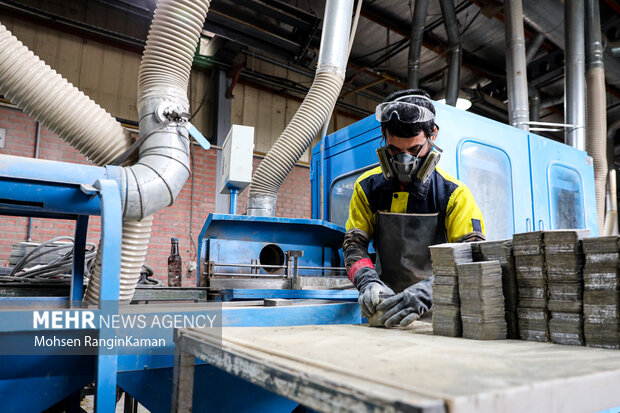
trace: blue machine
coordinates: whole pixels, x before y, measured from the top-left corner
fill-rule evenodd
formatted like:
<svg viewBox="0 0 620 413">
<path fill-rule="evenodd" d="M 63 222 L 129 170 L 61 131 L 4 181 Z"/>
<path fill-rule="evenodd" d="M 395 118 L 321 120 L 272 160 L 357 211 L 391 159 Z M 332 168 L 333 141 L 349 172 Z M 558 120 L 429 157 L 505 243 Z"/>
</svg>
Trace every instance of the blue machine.
<svg viewBox="0 0 620 413">
<path fill-rule="evenodd" d="M 488 240 L 508 239 L 515 233 L 538 230 L 577 228 L 589 228 L 592 236 L 598 236 L 593 166 L 592 159 L 584 152 L 571 147 L 450 106 L 435 103 L 437 113 L 436 122 L 440 128 L 436 143 L 444 150 L 438 166 L 466 184 L 471 190 L 484 216 Z M 321 155 L 321 144 L 313 147 L 311 169 L 312 191 L 312 215 L 344 227 L 348 214 L 348 208 L 355 180 L 361 173 L 378 165 L 375 149 L 380 146 L 381 136 L 380 125 L 372 115 L 325 138 L 324 145 L 325 151 Z M 324 194 L 322 207 L 320 207 L 321 190 Z"/>
<path fill-rule="evenodd" d="M 121 232 L 120 176 L 118 167 L 99 167 L 0 155 L 0 214 L 7 215 L 70 219 L 76 222 L 73 272 L 70 297 L 0 297 L 0 338 L 3 346 L 0 358 L 0 396 L 5 410 L 11 412 L 42 411 L 67 398 L 71 409 L 79 410 L 79 390 L 95 380 L 97 411 L 110 412 L 115 410 L 117 385 L 153 412 L 169 411 L 171 406 L 173 353 L 173 328 L 159 329 L 155 338 L 167 343 L 159 347 L 138 347 L 129 354 L 118 354 L 100 347 L 94 353 L 58 355 L 56 350 L 46 350 L 33 354 L 26 351 L 37 335 L 50 335 L 62 340 L 85 334 L 85 330 L 65 326 L 61 328 L 33 326 L 33 308 L 42 311 L 56 310 L 89 311 L 97 317 L 118 314 L 144 315 L 147 319 L 159 315 L 194 317 L 214 309 L 205 303 L 118 305 Z M 267 250 L 265 257 L 272 259 L 274 251 L 282 251 L 287 259 L 286 265 L 255 264 L 253 278 L 260 277 L 260 272 L 293 282 L 292 276 L 306 271 L 325 279 L 341 268 L 325 266 L 340 262 L 337 243 L 342 242 L 342 229 L 330 223 L 311 220 L 264 219 L 215 214 L 210 216 L 203 232 L 208 238 L 203 243 L 205 256 L 211 256 L 218 250 L 217 260 L 242 259 L 240 253 Z M 245 290 L 225 289 L 219 293 L 227 300 L 273 297 L 324 299 L 320 302 L 307 302 L 280 307 L 264 307 L 262 300 L 243 304 L 221 303 L 216 309 L 221 316 L 215 326 L 276 326 L 314 324 L 361 323 L 359 310 L 355 299 L 354 292 L 297 290 L 285 295 L 282 289 Z M 295 403 L 205 365 L 196 367 L 196 384 L 210 391 L 196 393 L 194 405 L 197 411 L 212 408 L 218 411 L 292 411 Z M 101 215 L 102 235 L 101 304 L 98 309 L 82 307 L 84 252 L 89 216 Z M 112 326 L 99 327 L 90 332 L 104 339 L 121 335 L 122 330 Z M 244 397 L 238 397 L 229 390 L 242 391 Z M 266 237 L 257 236 L 256 231 L 267 232 Z M 229 256 L 223 251 L 233 250 L 237 255 Z M 231 237 L 240 240 L 231 244 Z"/>
<path fill-rule="evenodd" d="M 220 214 L 209 214 L 199 237 L 198 259 L 200 271 L 198 285 L 210 287 L 214 291 L 224 290 L 223 299 L 237 299 L 248 296 L 244 289 L 261 289 L 262 298 L 287 298 L 336 297 L 356 300 L 356 291 L 324 291 L 325 288 L 352 287 L 344 273 L 341 254 L 344 232 L 343 228 L 327 221 L 304 219 L 278 218 Z M 322 292 L 312 287 L 324 288 Z M 258 298 L 255 293 L 252 298 Z"/>
</svg>

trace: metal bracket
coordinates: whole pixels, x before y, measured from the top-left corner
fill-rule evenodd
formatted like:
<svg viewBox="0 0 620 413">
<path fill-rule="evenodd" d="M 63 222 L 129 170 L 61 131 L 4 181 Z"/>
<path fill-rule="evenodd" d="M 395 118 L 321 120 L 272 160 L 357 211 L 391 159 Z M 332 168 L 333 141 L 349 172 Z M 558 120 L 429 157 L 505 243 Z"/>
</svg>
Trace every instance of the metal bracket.
<svg viewBox="0 0 620 413">
<path fill-rule="evenodd" d="M 286 277 L 291 278 L 292 282 L 292 289 L 301 289 L 301 286 L 298 274 L 298 261 L 300 257 L 303 257 L 303 250 L 287 250 L 286 253 Z"/>
<path fill-rule="evenodd" d="M 567 124 L 559 123 L 548 122 L 530 121 L 523 121 L 515 124 L 515 126 L 520 124 L 536 126 L 544 126 L 540 127 L 529 128 L 530 131 L 542 131 L 557 132 L 562 131 L 565 129 L 572 129 L 570 130 L 584 128 L 584 125 Z"/>
</svg>

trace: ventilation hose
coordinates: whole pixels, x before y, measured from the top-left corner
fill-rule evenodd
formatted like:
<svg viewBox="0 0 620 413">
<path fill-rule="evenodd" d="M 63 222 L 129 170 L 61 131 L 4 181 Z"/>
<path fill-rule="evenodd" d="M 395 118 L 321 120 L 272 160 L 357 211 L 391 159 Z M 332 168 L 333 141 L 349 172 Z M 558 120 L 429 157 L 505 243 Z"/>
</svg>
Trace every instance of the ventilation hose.
<svg viewBox="0 0 620 413">
<path fill-rule="evenodd" d="M 140 278 L 140 274 L 148 249 L 153 217 L 150 216 L 140 221 L 130 220 L 124 220 L 122 230 L 121 260 L 120 289 L 120 302 L 130 302 L 134 294 L 137 283 Z M 93 267 L 92 273 L 84 298 L 85 302 L 94 304 L 98 303 L 101 283 L 101 254 L 98 254 Z"/>
<path fill-rule="evenodd" d="M 353 0 L 328 0 L 326 4 L 325 16 L 317 71 L 312 86 L 292 119 L 254 173 L 249 190 L 247 214 L 257 216 L 275 216 L 278 190 L 286 177 L 309 146 L 334 108 L 344 81 L 353 6 Z"/>
<path fill-rule="evenodd" d="M 41 60 L 8 31 L 4 25 L 0 24 L 0 91 L 14 104 L 30 116 L 58 135 L 94 163 L 101 166 L 112 162 L 129 146 L 130 138 L 121 125 L 108 113 Z"/>
<path fill-rule="evenodd" d="M 143 142 L 139 149 L 139 161 L 134 165 L 124 169 L 125 192 L 121 193 L 123 200 L 123 239 L 121 258 L 120 302 L 131 302 L 146 257 L 152 224 L 152 214 L 163 208 L 172 204 L 190 175 L 190 164 L 189 139 L 182 118 L 190 110 L 187 94 L 191 69 L 194 55 L 210 2 L 197 0 L 160 0 L 154 14 L 140 68 L 138 86 L 138 111 L 140 122 L 140 138 Z M 96 303 L 99 297 L 100 275 L 100 266 L 95 266 L 85 296 L 87 302 Z"/>
<path fill-rule="evenodd" d="M 605 79 L 599 5 L 598 0 L 585 0 L 585 8 L 586 66 L 586 127 L 587 135 L 585 141 L 585 149 L 593 159 L 594 166 L 595 188 L 598 225 L 600 233 L 604 231 L 606 188 L 608 170 L 607 155 L 607 113 Z"/>
<path fill-rule="evenodd" d="M 0 24 L 0 90 L 13 103 L 30 116 L 50 129 L 94 163 L 101 166 L 111 163 L 130 146 L 130 138 L 119 123 L 108 113 L 43 62 L 9 32 L 6 27 Z M 135 221 L 123 221 L 123 229 L 121 271 L 121 286 L 138 277 L 145 258 L 152 219 L 140 225 Z M 100 269 L 101 250 L 99 249 L 84 299 L 86 303 L 98 303 L 101 268 Z M 130 241 L 135 238 L 146 239 L 141 258 L 136 257 L 135 248 Z M 132 297 L 134 287 L 129 295 L 121 293 L 121 300 L 126 301 Z"/>
<path fill-rule="evenodd" d="M 123 204 L 123 228 L 121 262 L 121 285 L 120 302 L 127 302 L 131 300 L 147 251 L 152 223 L 152 214 L 165 206 L 171 205 L 189 176 L 189 146 L 184 117 L 189 108 L 186 92 L 194 54 L 209 4 L 209 1 L 178 1 L 164 0 L 159 2 L 150 31 L 142 61 L 139 78 L 138 110 L 140 119 L 140 134 L 142 143 L 139 150 L 140 159 L 136 165 L 124 169 L 121 196 Z M 114 161 L 130 147 L 130 138 L 116 120 L 32 53 L 4 27 L 0 24 L 0 91 L 21 109 L 53 131 L 97 165 L 105 165 Z M 101 273 L 99 253 L 85 296 L 85 302 L 94 304 L 98 302 Z"/>
<path fill-rule="evenodd" d="M 607 125 L 604 72 L 604 68 L 600 67 L 594 67 L 587 70 L 586 74 L 587 88 L 587 105 L 586 122 L 588 134 L 586 141 L 586 151 L 593 158 L 594 168 L 594 177 L 598 225 L 599 231 L 603 231 L 604 227 L 605 207 L 608 167 L 607 162 L 607 150 L 606 129 Z"/>
</svg>

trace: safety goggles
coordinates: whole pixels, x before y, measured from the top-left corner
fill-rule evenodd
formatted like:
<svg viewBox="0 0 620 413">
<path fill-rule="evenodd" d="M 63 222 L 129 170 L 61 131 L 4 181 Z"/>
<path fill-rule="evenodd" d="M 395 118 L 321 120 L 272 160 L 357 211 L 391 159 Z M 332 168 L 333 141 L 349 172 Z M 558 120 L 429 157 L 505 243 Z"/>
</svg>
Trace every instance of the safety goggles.
<svg viewBox="0 0 620 413">
<path fill-rule="evenodd" d="M 380 122 L 388 122 L 395 115 L 401 123 L 411 123 L 424 122 L 433 120 L 435 116 L 432 111 L 425 107 L 409 102 L 402 101 L 402 99 L 411 98 L 413 97 L 428 100 L 430 103 L 430 99 L 419 95 L 408 95 L 397 98 L 396 100 L 379 104 L 376 108 L 375 115 L 376 119 Z"/>
</svg>

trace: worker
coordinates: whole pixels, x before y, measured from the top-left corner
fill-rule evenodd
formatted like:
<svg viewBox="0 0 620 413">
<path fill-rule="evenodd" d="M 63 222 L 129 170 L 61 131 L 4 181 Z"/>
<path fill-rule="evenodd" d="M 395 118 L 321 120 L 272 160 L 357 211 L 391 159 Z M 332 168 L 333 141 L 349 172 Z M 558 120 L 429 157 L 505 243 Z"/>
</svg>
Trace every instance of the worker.
<svg viewBox="0 0 620 413">
<path fill-rule="evenodd" d="M 377 106 L 375 116 L 381 124 L 382 145 L 377 151 L 379 166 L 365 172 L 356 180 L 350 205 L 343 248 L 348 276 L 359 291 L 359 303 L 362 315 L 368 319 L 377 312 L 379 323 L 387 328 L 396 325 L 406 326 L 432 308 L 432 271 L 429 246 L 446 242 L 469 242 L 485 240 L 483 217 L 468 187 L 436 166 L 442 149 L 435 144 L 439 129 L 435 121 L 435 109 L 428 93 L 419 88 L 394 92 Z M 372 239 L 376 253 L 376 269 L 369 255 L 368 247 Z"/>
</svg>

